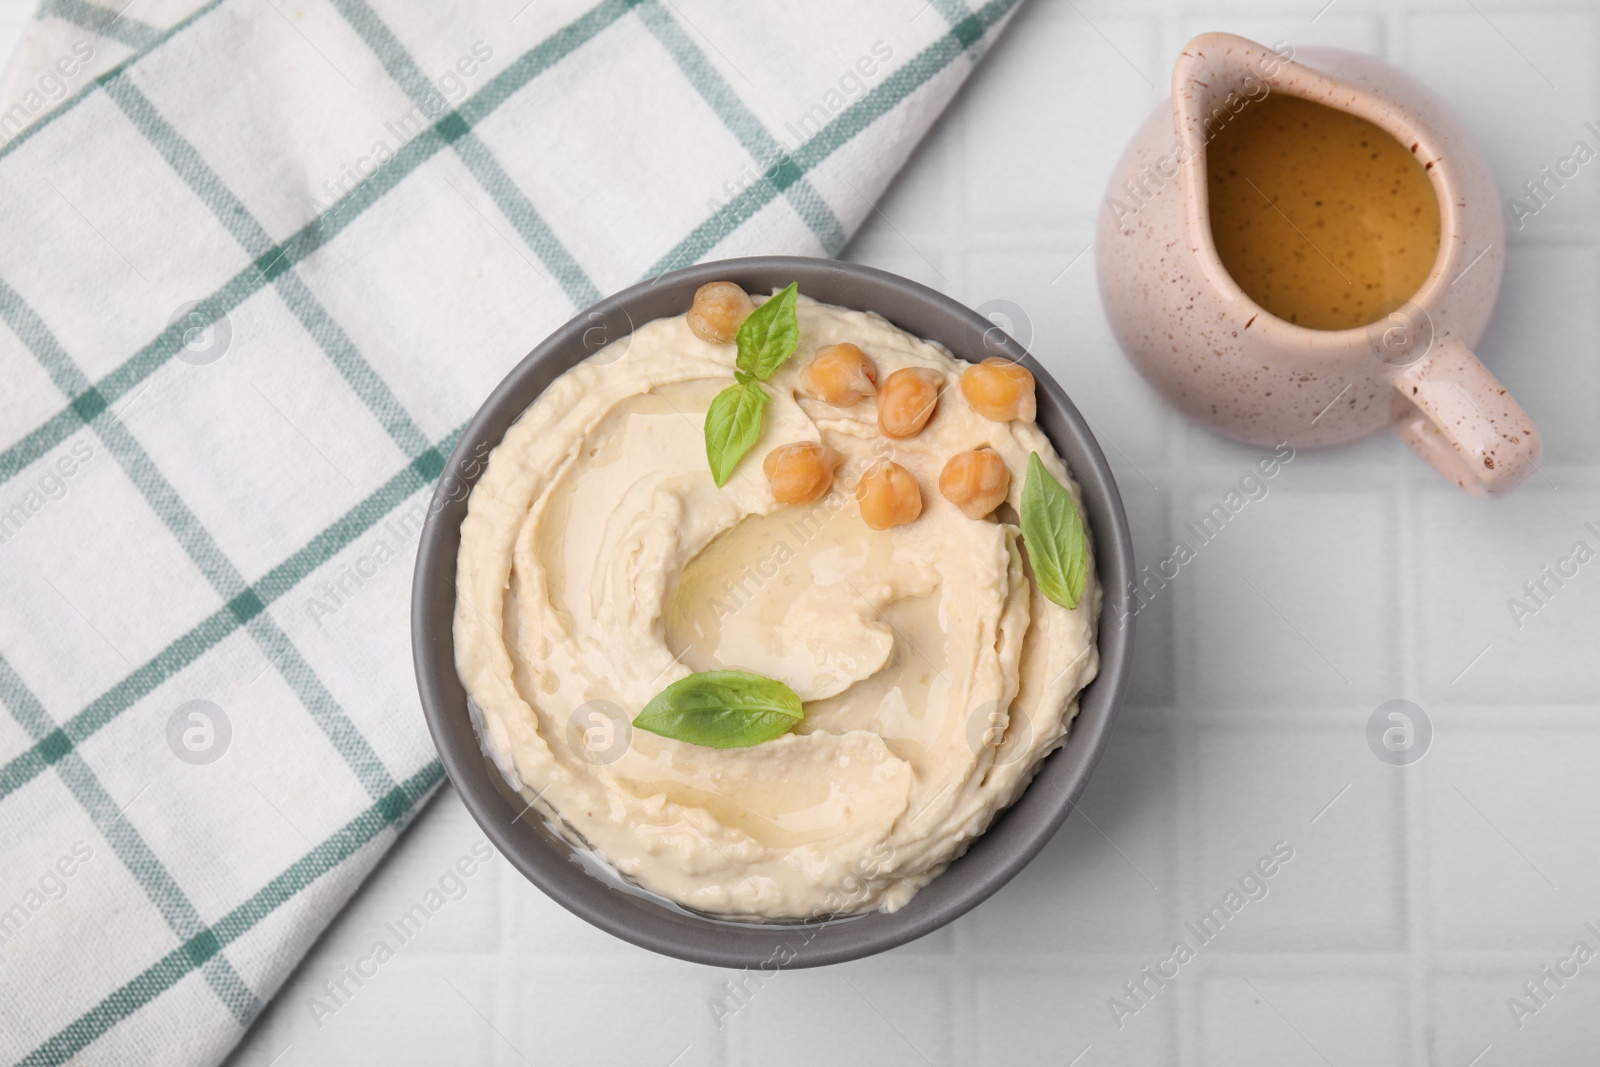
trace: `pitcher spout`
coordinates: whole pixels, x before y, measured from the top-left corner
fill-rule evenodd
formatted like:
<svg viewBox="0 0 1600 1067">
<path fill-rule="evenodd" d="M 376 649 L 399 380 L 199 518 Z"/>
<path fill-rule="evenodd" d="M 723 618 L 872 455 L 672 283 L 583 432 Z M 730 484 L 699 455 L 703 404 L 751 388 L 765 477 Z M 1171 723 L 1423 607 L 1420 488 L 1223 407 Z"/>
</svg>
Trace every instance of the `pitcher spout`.
<svg viewBox="0 0 1600 1067">
<path fill-rule="evenodd" d="M 1183 199 L 1185 219 L 1199 230 L 1196 252 L 1204 247 L 1206 197 L 1205 146 L 1236 116 L 1271 93 L 1285 65 L 1293 61 L 1294 49 L 1283 43 L 1272 49 L 1232 34 L 1208 32 L 1193 39 L 1185 47 L 1174 69 L 1172 84 L 1171 150 L 1142 164 L 1136 174 L 1125 175 L 1110 191 L 1107 204 L 1111 221 L 1124 233 L 1131 232 L 1135 217 L 1157 200 Z"/>
<path fill-rule="evenodd" d="M 1174 68 L 1172 84 L 1174 151 L 1183 215 L 1198 267 L 1209 284 L 1230 295 L 1237 288 L 1216 253 L 1210 230 L 1206 148 L 1242 112 L 1284 88 L 1286 71 L 1293 64 L 1294 48 L 1284 43 L 1272 48 L 1236 35 L 1218 32 L 1198 35 L 1184 47 Z M 1299 83 L 1323 77 L 1295 64 Z"/>
<path fill-rule="evenodd" d="M 1186 157 L 1203 156 L 1205 147 L 1235 117 L 1252 103 L 1261 101 L 1273 91 L 1283 87 L 1282 74 L 1294 58 L 1294 49 L 1285 43 L 1271 48 L 1235 35 L 1217 32 L 1196 36 L 1186 45 L 1173 69 L 1172 84 L 1175 141 Z"/>
</svg>

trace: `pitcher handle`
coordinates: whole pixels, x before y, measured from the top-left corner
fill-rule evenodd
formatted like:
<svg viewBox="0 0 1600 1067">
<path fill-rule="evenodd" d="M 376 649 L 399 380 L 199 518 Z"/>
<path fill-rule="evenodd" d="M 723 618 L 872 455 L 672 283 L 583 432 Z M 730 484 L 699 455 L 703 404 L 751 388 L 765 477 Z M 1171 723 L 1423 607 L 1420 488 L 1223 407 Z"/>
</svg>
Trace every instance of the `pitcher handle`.
<svg viewBox="0 0 1600 1067">
<path fill-rule="evenodd" d="M 1476 497 L 1487 498 L 1508 494 L 1535 472 L 1542 457 L 1542 443 L 1538 431 L 1519 404 L 1465 344 L 1450 338 L 1405 369 L 1393 382 L 1397 391 L 1413 408 L 1394 428 L 1407 444 L 1440 473 Z"/>
</svg>

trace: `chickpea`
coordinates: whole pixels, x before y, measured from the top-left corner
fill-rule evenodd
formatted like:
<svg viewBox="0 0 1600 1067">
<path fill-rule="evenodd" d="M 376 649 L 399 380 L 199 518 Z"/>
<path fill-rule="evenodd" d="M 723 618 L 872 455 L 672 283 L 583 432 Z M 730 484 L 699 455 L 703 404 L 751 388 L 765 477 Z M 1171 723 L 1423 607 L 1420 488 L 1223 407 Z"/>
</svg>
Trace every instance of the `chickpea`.
<svg viewBox="0 0 1600 1067">
<path fill-rule="evenodd" d="M 873 530 L 882 530 L 914 521 L 921 514 L 922 504 L 920 488 L 914 476 L 904 467 L 891 461 L 882 461 L 863 474 L 857 485 L 856 494 L 862 519 Z"/>
<path fill-rule="evenodd" d="M 832 405 L 844 407 L 853 405 L 875 393 L 877 377 L 876 369 L 870 358 L 856 345 L 851 343 L 839 343 L 820 348 L 812 360 L 802 371 L 800 380 L 801 388 L 812 397 Z"/>
<path fill-rule="evenodd" d="M 1015 420 L 1030 423 L 1036 419 L 1035 383 L 1033 375 L 1024 366 L 1002 357 L 989 357 L 980 364 L 966 368 L 961 379 L 962 393 L 972 408 L 985 418 L 1000 422 Z"/>
<path fill-rule="evenodd" d="M 1010 473 L 1001 457 L 992 449 L 986 447 L 953 455 L 941 472 L 939 486 L 941 494 L 971 519 L 978 520 L 985 518 L 1006 499 L 1010 481 Z"/>
<path fill-rule="evenodd" d="M 824 496 L 831 486 L 835 471 L 844 458 L 838 451 L 816 442 L 797 442 L 776 447 L 767 454 L 763 466 L 774 497 L 781 504 L 792 505 L 809 503 Z"/>
<path fill-rule="evenodd" d="M 688 326 L 697 337 L 714 344 L 729 344 L 734 342 L 739 327 L 754 309 L 753 301 L 739 285 L 721 280 L 703 285 L 696 291 L 691 308 L 686 316 Z"/>
<path fill-rule="evenodd" d="M 877 406 L 879 427 L 885 435 L 896 438 L 909 438 L 920 432 L 933 414 L 945 381 L 944 375 L 932 369 L 911 367 L 898 370 L 890 374 L 878 391 Z"/>
</svg>

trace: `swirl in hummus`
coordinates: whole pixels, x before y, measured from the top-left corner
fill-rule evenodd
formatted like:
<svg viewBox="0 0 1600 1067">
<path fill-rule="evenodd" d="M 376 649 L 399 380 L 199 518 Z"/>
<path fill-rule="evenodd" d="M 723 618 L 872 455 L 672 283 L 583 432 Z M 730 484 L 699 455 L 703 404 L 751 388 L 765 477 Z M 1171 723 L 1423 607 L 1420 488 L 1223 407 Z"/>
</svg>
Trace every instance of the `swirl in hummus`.
<svg viewBox="0 0 1600 1067">
<path fill-rule="evenodd" d="M 1030 782 L 1042 758 L 1062 743 L 1082 689 L 1099 670 L 1094 631 L 1101 597 L 1091 560 L 1081 600 L 1071 611 L 1045 598 L 1033 582 L 1016 522 L 1025 470 L 1034 451 L 1082 509 L 1080 492 L 1044 434 L 1030 421 L 995 422 L 976 413 L 956 386 L 966 364 L 874 315 L 799 298 L 799 345 L 769 381 L 765 431 L 722 489 L 712 482 L 702 428 L 710 400 L 733 380 L 735 346 L 702 341 L 683 316 L 652 321 L 556 379 L 502 439 L 472 495 L 462 528 L 454 633 L 458 669 L 480 719 L 487 750 L 526 798 L 637 885 L 705 914 L 759 920 L 897 909 L 955 859 Z M 786 683 L 804 700 L 804 719 L 792 733 L 743 749 L 703 748 L 627 726 L 669 682 L 718 667 L 748 670 Z M 819 348 L 848 341 L 869 355 L 880 383 L 901 367 L 931 370 L 946 384 L 932 418 L 917 435 L 897 440 L 881 433 L 872 397 L 840 408 L 803 392 L 800 375 Z M 829 493 L 809 505 L 779 505 L 763 473 L 762 457 L 781 444 L 819 441 L 844 456 Z M 941 470 L 953 454 L 986 446 L 999 454 L 1011 476 L 1006 502 L 988 518 L 972 519 L 938 492 Z M 923 510 L 916 520 L 879 531 L 867 527 L 852 491 L 863 473 L 886 457 L 908 469 L 922 488 Z"/>
</svg>

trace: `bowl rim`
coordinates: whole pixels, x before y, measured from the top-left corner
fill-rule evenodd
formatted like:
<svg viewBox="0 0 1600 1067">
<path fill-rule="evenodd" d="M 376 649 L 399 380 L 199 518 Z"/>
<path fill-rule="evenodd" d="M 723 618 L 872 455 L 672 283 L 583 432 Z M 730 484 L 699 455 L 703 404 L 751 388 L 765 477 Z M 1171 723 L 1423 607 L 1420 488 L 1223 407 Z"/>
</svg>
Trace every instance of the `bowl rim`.
<svg viewBox="0 0 1600 1067">
<path fill-rule="evenodd" d="M 1051 375 L 1010 335 L 964 304 L 919 283 L 866 265 L 798 256 L 756 256 L 700 263 L 640 282 L 578 312 L 513 367 L 467 423 L 439 476 L 419 539 L 411 601 L 412 653 L 423 713 L 446 773 L 484 834 L 516 869 L 558 903 L 593 925 L 644 949 L 700 964 L 765 970 L 823 965 L 861 958 L 913 941 L 954 920 L 996 892 L 1040 852 L 1072 810 L 1106 747 L 1129 679 L 1134 617 L 1134 559 L 1130 529 L 1113 474 L 1086 420 Z M 508 819 L 513 794 L 484 752 L 454 663 L 453 622 L 459 532 L 468 497 L 484 467 L 482 460 L 553 378 L 636 326 L 684 307 L 694 287 L 728 279 L 760 293 L 797 280 L 803 293 L 831 303 L 876 311 L 904 331 L 942 343 L 955 355 L 1003 355 L 1030 368 L 1042 393 L 1039 421 L 1081 488 L 1103 596 L 1098 632 L 1100 673 L 1082 692 L 1064 743 L 1042 761 L 1027 789 L 964 852 L 898 911 L 816 922 L 734 923 L 699 915 L 639 892 L 629 893 L 594 876 L 569 845 L 517 814 Z M 653 305 L 678 309 L 645 313 Z"/>
</svg>

